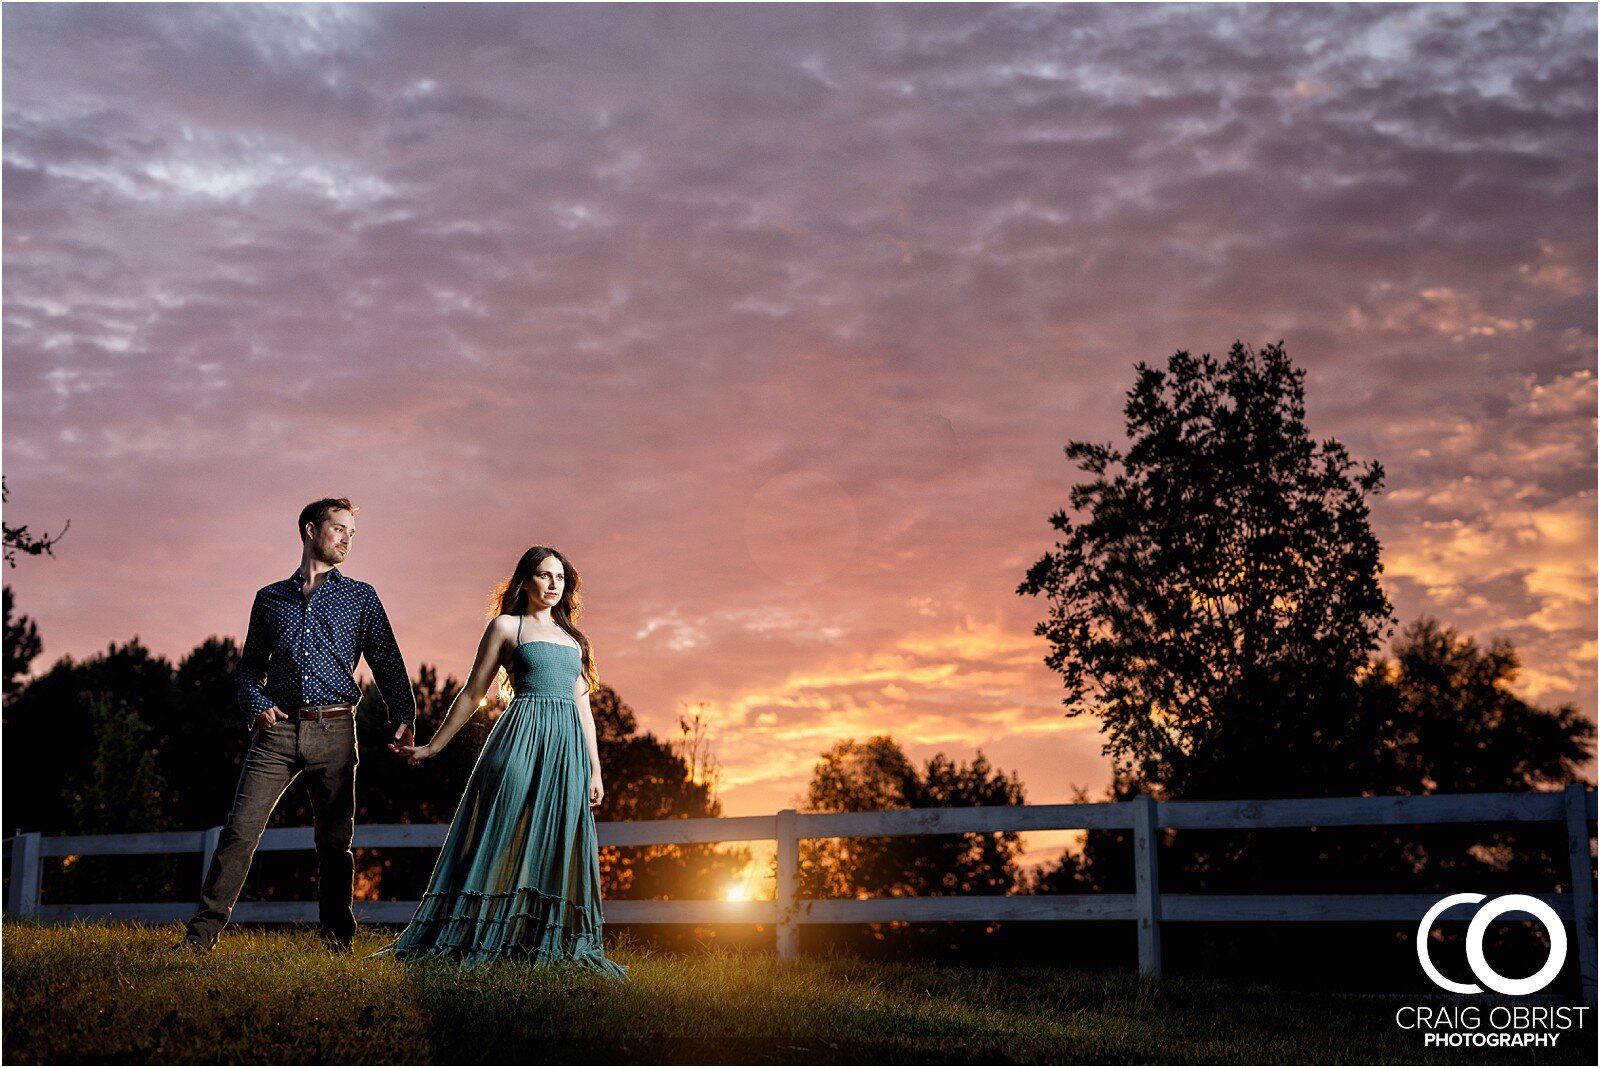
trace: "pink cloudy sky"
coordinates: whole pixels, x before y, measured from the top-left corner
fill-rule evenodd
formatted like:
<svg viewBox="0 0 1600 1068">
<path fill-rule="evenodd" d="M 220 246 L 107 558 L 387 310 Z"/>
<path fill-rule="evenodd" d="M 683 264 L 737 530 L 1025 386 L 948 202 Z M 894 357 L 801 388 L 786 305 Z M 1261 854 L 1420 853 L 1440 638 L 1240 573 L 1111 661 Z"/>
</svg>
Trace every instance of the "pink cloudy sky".
<svg viewBox="0 0 1600 1068">
<path fill-rule="evenodd" d="M 1095 723 L 1065 719 L 1033 625 L 1044 606 L 1013 593 L 1076 474 L 1060 452 L 1069 438 L 1116 440 L 1135 361 L 1281 339 L 1308 377 L 1310 428 L 1389 470 L 1373 513 L 1400 622 L 1428 613 L 1479 638 L 1510 637 L 1526 656 L 1522 693 L 1595 709 L 1595 18 L 1591 5 L 1432 7 L 691 7 L 7 5 L 4 11 L 4 466 L 13 497 L 8 522 L 73 526 L 55 560 L 27 560 L 8 577 L 55 659 L 133 637 L 176 657 L 212 633 L 242 636 L 252 590 L 295 566 L 294 513 L 313 496 L 348 493 L 363 509 L 349 572 L 378 586 L 410 662 L 466 672 L 488 592 L 530 542 L 560 545 L 582 570 L 602 675 L 661 733 L 684 704 L 707 703 L 729 814 L 768 812 L 797 798 L 819 753 L 838 739 L 891 732 L 915 758 L 983 751 L 1045 803 L 1108 780 Z"/>
</svg>

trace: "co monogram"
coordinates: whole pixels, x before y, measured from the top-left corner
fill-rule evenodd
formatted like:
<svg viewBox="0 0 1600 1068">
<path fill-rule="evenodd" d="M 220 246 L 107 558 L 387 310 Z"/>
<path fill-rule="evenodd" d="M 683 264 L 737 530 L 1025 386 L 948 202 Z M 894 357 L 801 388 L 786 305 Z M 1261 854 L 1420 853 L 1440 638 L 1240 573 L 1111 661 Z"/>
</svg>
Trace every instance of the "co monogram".
<svg viewBox="0 0 1600 1068">
<path fill-rule="evenodd" d="M 1468 961 L 1473 974 L 1483 985 L 1455 982 L 1442 976 L 1433 965 L 1428 955 L 1429 937 L 1434 920 L 1452 905 L 1484 902 L 1485 894 L 1461 893 L 1446 897 L 1433 905 L 1423 917 L 1417 929 L 1416 945 L 1419 962 L 1430 979 L 1441 988 L 1460 994 L 1481 993 L 1484 987 L 1506 995 L 1523 995 L 1541 990 L 1555 978 L 1566 960 L 1567 936 L 1563 922 L 1551 907 L 1538 899 L 1527 895 L 1513 894 L 1499 896 L 1478 910 L 1468 927 L 1466 947 Z M 1509 912 L 1522 912 L 1532 915 L 1545 929 L 1550 941 L 1550 951 L 1546 963 L 1534 974 L 1522 979 L 1508 978 L 1495 971 L 1484 958 L 1483 941 L 1489 922 Z"/>
</svg>

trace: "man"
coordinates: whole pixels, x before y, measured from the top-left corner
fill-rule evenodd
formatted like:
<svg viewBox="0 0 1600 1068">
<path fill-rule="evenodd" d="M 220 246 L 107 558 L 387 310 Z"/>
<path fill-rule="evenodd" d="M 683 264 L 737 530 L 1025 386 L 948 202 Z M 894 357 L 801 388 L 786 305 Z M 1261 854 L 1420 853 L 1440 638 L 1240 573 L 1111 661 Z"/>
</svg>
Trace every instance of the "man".
<svg viewBox="0 0 1600 1068">
<path fill-rule="evenodd" d="M 315 819 L 321 933 L 325 946 L 334 952 L 351 953 L 356 925 L 353 912 L 354 777 L 358 760 L 354 711 L 361 693 L 352 673 L 363 654 L 396 725 L 394 745 L 412 745 L 415 703 L 406 668 L 381 602 L 372 586 L 344 576 L 338 568 L 351 551 L 357 508 L 346 498 L 327 498 L 308 504 L 298 517 L 303 556 L 295 575 L 257 591 L 236 678 L 239 709 L 252 733 L 236 795 L 211 862 L 198 911 L 175 950 L 194 952 L 210 951 L 230 916 L 269 816 L 289 784 L 302 774 L 307 777 Z"/>
</svg>

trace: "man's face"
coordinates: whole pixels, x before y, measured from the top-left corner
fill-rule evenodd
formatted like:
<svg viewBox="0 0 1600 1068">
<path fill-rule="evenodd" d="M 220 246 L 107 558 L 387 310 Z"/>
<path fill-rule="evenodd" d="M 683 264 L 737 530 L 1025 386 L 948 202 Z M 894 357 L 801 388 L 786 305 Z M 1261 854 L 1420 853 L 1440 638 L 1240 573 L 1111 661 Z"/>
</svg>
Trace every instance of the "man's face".
<svg viewBox="0 0 1600 1068">
<path fill-rule="evenodd" d="M 311 550 L 314 558 L 335 567 L 343 562 L 351 551 L 355 530 L 355 522 L 351 512 L 343 509 L 333 509 L 312 533 L 310 539 Z"/>
</svg>

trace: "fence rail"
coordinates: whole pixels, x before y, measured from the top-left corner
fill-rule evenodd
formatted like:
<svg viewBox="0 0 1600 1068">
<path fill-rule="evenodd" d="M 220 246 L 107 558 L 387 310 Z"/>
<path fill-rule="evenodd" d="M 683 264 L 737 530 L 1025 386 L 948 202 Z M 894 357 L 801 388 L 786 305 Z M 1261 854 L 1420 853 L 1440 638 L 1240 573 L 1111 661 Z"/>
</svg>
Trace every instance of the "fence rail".
<svg viewBox="0 0 1600 1068">
<path fill-rule="evenodd" d="M 791 809 L 760 816 L 604 823 L 596 825 L 600 846 L 629 846 L 774 840 L 777 847 L 775 900 L 604 901 L 604 922 L 628 924 L 773 923 L 780 958 L 798 955 L 798 925 L 878 922 L 1123 920 L 1137 923 L 1140 971 L 1161 974 L 1161 927 L 1167 923 L 1233 921 L 1420 921 L 1439 894 L 1172 894 L 1159 891 L 1157 855 L 1161 829 L 1241 829 L 1519 822 L 1562 822 L 1567 832 L 1571 891 L 1533 894 L 1574 927 L 1581 986 L 1591 1005 L 1596 993 L 1596 905 L 1590 825 L 1596 818 L 1596 792 L 1574 784 L 1560 793 L 1478 794 L 1243 801 L 1160 802 L 1147 797 L 1112 803 L 899 810 L 851 813 L 800 813 Z M 799 898 L 798 844 L 801 839 L 1057 830 L 1130 830 L 1134 840 L 1135 888 L 1133 894 L 1096 894 L 847 899 Z M 53 837 L 21 832 L 8 840 L 6 911 L 12 916 L 52 922 L 133 920 L 154 923 L 182 921 L 192 913 L 193 903 L 41 904 L 41 861 L 57 857 L 198 853 L 198 877 L 204 877 L 221 828 L 200 831 Z M 438 823 L 358 826 L 354 848 L 439 848 L 448 829 Z M 315 920 L 315 902 L 246 902 L 234 909 L 235 921 L 268 923 Z M 417 901 L 356 902 L 357 919 L 369 923 L 405 923 L 419 906 Z M 259 850 L 298 851 L 315 848 L 311 828 L 282 828 L 265 831 Z"/>
</svg>

